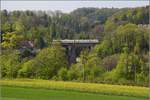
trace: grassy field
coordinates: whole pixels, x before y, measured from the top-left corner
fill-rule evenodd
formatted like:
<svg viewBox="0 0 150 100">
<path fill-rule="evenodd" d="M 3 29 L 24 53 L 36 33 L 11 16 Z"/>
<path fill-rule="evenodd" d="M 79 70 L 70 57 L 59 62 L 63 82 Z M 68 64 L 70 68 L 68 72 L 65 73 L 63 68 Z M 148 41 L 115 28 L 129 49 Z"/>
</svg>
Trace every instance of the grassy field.
<svg viewBox="0 0 150 100">
<path fill-rule="evenodd" d="M 86 83 L 68 82 L 56 81 L 38 80 L 24 79 L 20 79 L 18 80 L 0 80 L 0 82 L 2 89 L 2 96 L 6 98 L 1 99 L 4 100 L 148 100 L 149 89 L 145 87 L 129 86 L 114 85 L 104 84 L 98 84 Z"/>
<path fill-rule="evenodd" d="M 147 99 L 134 97 L 122 96 L 105 95 L 99 94 L 89 93 L 85 93 L 72 91 L 56 90 L 41 89 L 29 88 L 12 87 L 6 87 L 6 86 L 1 88 L 2 92 L 2 100 L 149 100 Z"/>
</svg>

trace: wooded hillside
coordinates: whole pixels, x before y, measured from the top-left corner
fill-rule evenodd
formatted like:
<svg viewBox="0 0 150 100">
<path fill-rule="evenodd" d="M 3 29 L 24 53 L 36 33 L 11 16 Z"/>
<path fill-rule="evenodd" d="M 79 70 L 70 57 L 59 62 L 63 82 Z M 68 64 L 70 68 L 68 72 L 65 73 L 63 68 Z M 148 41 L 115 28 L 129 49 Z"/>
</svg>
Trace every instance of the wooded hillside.
<svg viewBox="0 0 150 100">
<path fill-rule="evenodd" d="M 124 8 L 120 9 L 116 8 L 79 8 L 70 13 L 63 13 L 60 11 L 53 12 L 51 11 L 10 11 L 4 10 L 0 11 L 1 17 L 1 48 L 2 52 L 0 61 L 0 65 L 2 74 L 2 78 L 35 78 L 57 80 L 72 81 L 95 82 L 100 83 L 123 84 L 141 85 L 148 86 L 149 54 L 149 33 L 150 29 L 149 24 L 149 6 L 145 7 L 131 8 Z M 64 49 L 59 43 L 56 45 L 52 45 L 51 42 L 55 39 L 99 39 L 100 43 L 95 46 L 91 51 L 84 50 L 79 54 L 80 61 L 74 64 L 70 65 L 68 63 L 66 54 Z"/>
</svg>

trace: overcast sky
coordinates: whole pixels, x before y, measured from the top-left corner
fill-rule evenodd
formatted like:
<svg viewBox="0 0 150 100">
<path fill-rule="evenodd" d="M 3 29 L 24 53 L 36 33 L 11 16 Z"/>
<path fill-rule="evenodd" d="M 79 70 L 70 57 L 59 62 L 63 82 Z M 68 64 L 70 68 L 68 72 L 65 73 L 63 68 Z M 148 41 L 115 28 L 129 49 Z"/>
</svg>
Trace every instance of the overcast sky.
<svg viewBox="0 0 150 100">
<path fill-rule="evenodd" d="M 15 10 L 52 10 L 50 11 L 60 10 L 67 13 L 73 11 L 75 9 L 83 7 L 94 7 L 103 8 L 105 7 L 110 8 L 114 7 L 115 8 L 134 7 L 139 7 L 144 6 L 149 4 L 149 1 L 1 1 L 1 9 L 6 9 L 10 11 Z"/>
</svg>

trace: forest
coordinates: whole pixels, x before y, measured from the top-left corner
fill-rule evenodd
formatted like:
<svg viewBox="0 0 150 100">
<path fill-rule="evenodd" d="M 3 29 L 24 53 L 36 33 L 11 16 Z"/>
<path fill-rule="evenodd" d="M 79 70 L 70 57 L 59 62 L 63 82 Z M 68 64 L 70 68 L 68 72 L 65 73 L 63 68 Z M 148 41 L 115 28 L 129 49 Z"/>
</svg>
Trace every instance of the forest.
<svg viewBox="0 0 150 100">
<path fill-rule="evenodd" d="M 1 44 L 0 42 L 1 49 L 0 60 L 1 74 L 1 78 L 8 79 L 24 78 L 37 79 L 55 80 L 83 82 L 98 83 L 118 84 L 148 86 L 149 78 L 149 33 L 150 29 L 149 24 L 149 6 L 145 6 L 145 7 L 127 8 L 79 8 L 75 10 L 70 13 L 64 13 L 60 11 L 32 11 L 28 10 L 24 11 L 20 11 L 18 10 L 14 11 L 0 10 L 1 20 Z M 61 39 L 97 39 L 101 42 L 95 46 L 91 51 L 86 50 L 82 50 L 79 56 L 80 60 L 74 64 L 68 64 L 67 56 L 65 52 L 65 48 L 62 47 L 60 43 L 52 44 L 53 40 L 59 40 Z"/>
</svg>

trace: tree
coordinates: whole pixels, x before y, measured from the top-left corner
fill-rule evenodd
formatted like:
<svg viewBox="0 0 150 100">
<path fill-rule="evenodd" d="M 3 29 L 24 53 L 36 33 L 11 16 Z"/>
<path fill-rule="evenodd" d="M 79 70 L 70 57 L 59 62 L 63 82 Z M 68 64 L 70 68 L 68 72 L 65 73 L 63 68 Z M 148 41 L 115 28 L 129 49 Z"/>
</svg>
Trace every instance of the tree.
<svg viewBox="0 0 150 100">
<path fill-rule="evenodd" d="M 46 79 L 50 79 L 54 76 L 57 75 L 58 71 L 63 67 L 67 67 L 67 63 L 66 58 L 64 51 L 65 50 L 61 47 L 57 45 L 58 46 L 54 46 L 47 48 L 42 49 L 35 58 L 32 59 L 34 60 L 29 61 L 23 65 L 21 71 L 19 72 L 23 72 L 25 69 L 27 73 L 27 75 L 25 75 L 25 76 L 37 78 Z M 35 74 L 31 74 L 30 76 L 30 72 L 32 72 Z M 33 71 L 34 69 L 34 73 Z"/>
<path fill-rule="evenodd" d="M 4 22 L 6 23 L 2 24 L 2 32 L 4 33 L 13 31 L 12 30 L 12 25 L 8 22 Z"/>
<path fill-rule="evenodd" d="M 117 25 L 115 23 L 108 20 L 108 22 L 107 20 L 104 27 L 104 31 L 108 33 L 109 32 L 113 32 L 117 27 Z"/>
<path fill-rule="evenodd" d="M 140 49 L 146 49 L 144 45 L 145 45 L 145 43 L 147 44 L 146 40 L 147 41 L 144 37 L 144 35 L 148 34 L 147 33 L 144 29 L 140 28 L 138 28 L 138 26 L 134 24 L 128 23 L 130 24 L 123 25 L 117 28 L 117 34 L 118 38 L 115 40 L 119 40 L 117 41 L 120 42 L 120 46 L 124 46 L 125 44 L 128 45 L 129 50 L 132 51 L 136 45 L 136 50 L 138 47 L 140 53 Z"/>
<path fill-rule="evenodd" d="M 102 41 L 102 43 L 97 45 L 96 46 L 94 49 L 98 56 L 102 58 L 106 57 L 107 56 L 112 54 L 113 52 L 112 48 L 112 44 L 110 40 L 108 39 L 104 39 L 106 40 Z"/>
<path fill-rule="evenodd" d="M 21 35 L 18 35 L 14 32 L 9 32 L 5 34 L 3 34 L 3 40 L 1 44 L 2 48 L 7 48 L 5 49 L 10 48 L 8 49 L 16 48 L 20 41 L 21 41 L 22 37 Z"/>
<path fill-rule="evenodd" d="M 0 62 L 1 72 L 2 78 L 16 78 L 18 73 L 18 71 L 20 68 L 21 62 L 20 61 L 19 52 L 14 50 L 12 51 L 2 52 L 4 53 L 0 55 Z"/>
<path fill-rule="evenodd" d="M 13 28 L 16 32 L 20 33 L 24 33 L 25 31 L 25 27 L 22 22 L 21 24 L 21 21 L 17 21 L 13 26 Z"/>
<path fill-rule="evenodd" d="M 83 69 L 82 68 L 83 72 L 83 81 L 85 81 L 85 68 L 88 58 L 87 59 L 88 52 L 89 51 L 85 50 L 83 51 L 82 51 L 80 56 L 81 60 L 82 67 Z"/>
</svg>

